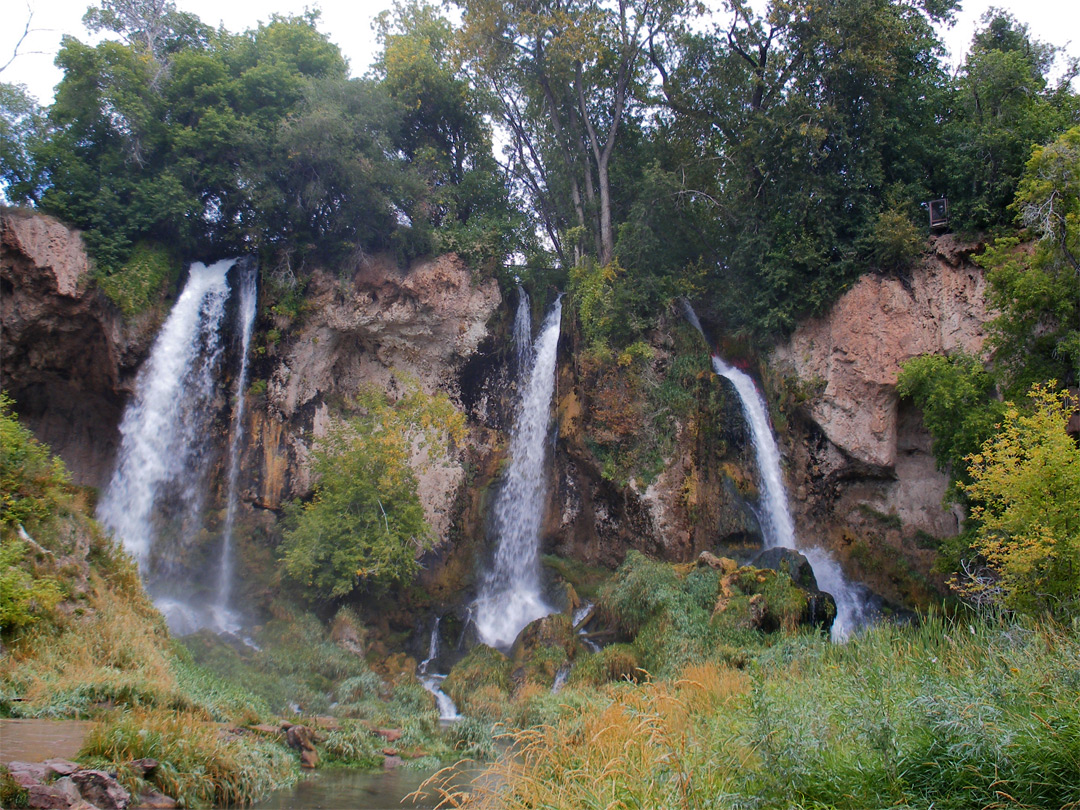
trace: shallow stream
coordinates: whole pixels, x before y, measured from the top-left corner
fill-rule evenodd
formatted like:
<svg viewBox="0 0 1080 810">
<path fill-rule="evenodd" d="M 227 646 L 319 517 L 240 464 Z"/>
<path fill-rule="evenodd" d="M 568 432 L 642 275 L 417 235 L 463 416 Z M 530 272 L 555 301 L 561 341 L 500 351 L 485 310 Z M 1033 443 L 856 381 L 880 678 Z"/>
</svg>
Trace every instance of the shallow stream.
<svg viewBox="0 0 1080 810">
<path fill-rule="evenodd" d="M 434 794 L 429 794 L 426 799 L 415 801 L 402 801 L 405 797 L 417 790 L 423 782 L 435 773 L 437 769 L 414 770 L 403 768 L 379 772 L 366 772 L 343 768 L 332 768 L 315 771 L 288 790 L 280 791 L 251 806 L 251 810 L 388 810 L 400 808 L 434 808 L 439 801 Z M 466 773 L 461 779 L 468 780 L 471 774 Z"/>
</svg>

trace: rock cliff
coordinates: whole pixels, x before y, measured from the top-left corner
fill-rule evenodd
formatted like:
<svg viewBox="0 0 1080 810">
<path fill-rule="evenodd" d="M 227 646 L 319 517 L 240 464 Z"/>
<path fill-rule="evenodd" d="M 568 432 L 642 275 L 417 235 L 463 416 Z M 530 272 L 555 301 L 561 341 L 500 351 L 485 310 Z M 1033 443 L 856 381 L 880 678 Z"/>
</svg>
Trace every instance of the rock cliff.
<svg viewBox="0 0 1080 810">
<path fill-rule="evenodd" d="M 768 358 L 773 382 L 803 400 L 791 417 L 791 430 L 786 438 L 792 507 L 801 530 L 815 531 L 864 577 L 873 579 L 869 567 L 891 568 L 885 579 L 903 579 L 904 573 L 872 560 L 893 549 L 900 569 L 908 565 L 917 578 L 927 577 L 936 539 L 958 533 L 961 514 L 942 505 L 948 480 L 936 467 L 930 448 L 931 442 L 918 410 L 897 396 L 896 382 L 902 363 L 920 354 L 983 353 L 988 318 L 983 271 L 967 259 L 977 246 L 959 244 L 947 234 L 932 240 L 930 254 L 906 277 L 865 275 L 822 317 L 806 321 Z M 890 591 L 887 581 L 879 589 Z"/>
<path fill-rule="evenodd" d="M 320 270 L 310 275 L 302 314 L 294 319 L 276 317 L 272 327 L 284 334 L 282 342 L 272 347 L 260 370 L 268 382 L 263 407 L 252 408 L 252 423 L 244 466 L 249 500 L 275 510 L 284 500 L 306 494 L 311 485 L 309 459 L 313 441 L 324 434 L 332 417 L 364 385 L 375 385 L 392 393 L 406 379 L 416 380 L 427 393 L 443 391 L 464 408 L 459 377 L 467 360 L 474 356 L 488 333 L 488 324 L 502 300 L 495 280 L 476 282 L 459 258 L 445 256 L 417 263 L 406 272 L 384 258 L 367 258 L 349 278 L 338 278 Z M 431 465 L 424 456 L 413 459 L 426 516 L 438 537 L 446 538 L 453 517 L 452 506 L 464 476 L 464 448 L 459 448 L 448 463 Z M 485 445 L 482 429 L 473 426 L 469 445 Z"/>
<path fill-rule="evenodd" d="M 93 285 L 90 265 L 79 234 L 51 217 L 13 210 L 0 212 L 0 385 L 14 398 L 17 412 L 34 433 L 63 457 L 77 483 L 100 487 L 107 482 L 118 440 L 117 429 L 126 397 L 130 392 L 134 373 L 148 349 L 157 326 L 156 313 L 150 313 L 133 323 L 125 323 L 116 308 Z"/>
</svg>

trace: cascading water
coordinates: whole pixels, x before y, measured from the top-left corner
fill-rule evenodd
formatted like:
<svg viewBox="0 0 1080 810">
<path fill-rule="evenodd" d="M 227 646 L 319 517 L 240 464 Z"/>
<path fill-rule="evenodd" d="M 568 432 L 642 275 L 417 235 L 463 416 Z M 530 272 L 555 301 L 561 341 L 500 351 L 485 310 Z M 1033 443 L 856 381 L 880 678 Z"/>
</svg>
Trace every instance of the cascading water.
<svg viewBox="0 0 1080 810">
<path fill-rule="evenodd" d="M 442 617 L 436 617 L 429 640 L 428 657 L 419 664 L 417 675 L 422 687 L 435 697 L 441 721 L 451 721 L 460 719 L 456 706 L 450 697 L 440 690 L 441 684 L 447 676 L 440 674 L 427 672 L 430 665 L 439 655 L 439 625 Z"/>
<path fill-rule="evenodd" d="M 233 411 L 227 477 L 227 494 L 226 513 L 222 534 L 222 549 L 218 581 L 217 598 L 213 611 L 216 628 L 219 632 L 236 633 L 239 629 L 239 622 L 231 608 L 231 597 L 234 574 L 233 553 L 233 535 L 238 504 L 238 488 L 240 465 L 240 451 L 243 439 L 246 392 L 249 366 L 248 355 L 255 318 L 257 298 L 256 271 L 254 263 L 246 264 L 241 268 L 238 315 L 241 330 L 240 365 L 233 392 Z"/>
<path fill-rule="evenodd" d="M 541 593 L 539 554 L 540 531 L 547 494 L 547 482 L 544 469 L 551 404 L 555 386 L 556 355 L 561 322 L 561 297 L 542 325 L 532 352 L 533 362 L 527 379 L 520 387 L 520 404 L 509 447 L 510 462 L 492 510 L 493 527 L 497 544 L 492 566 L 484 578 L 476 603 L 475 624 L 482 641 L 490 646 L 507 648 L 527 624 L 552 612 Z"/>
<path fill-rule="evenodd" d="M 154 506 L 166 488 L 175 489 L 189 515 L 198 509 L 200 498 L 198 483 L 191 476 L 210 419 L 208 404 L 216 389 L 216 367 L 221 354 L 220 325 L 229 295 L 226 274 L 236 260 L 225 260 L 208 267 L 198 262 L 191 266 L 188 280 L 152 348 L 150 356 L 137 378 L 135 398 L 125 411 L 120 428 L 121 442 L 117 465 L 96 513 L 101 521 L 136 559 L 145 576 L 148 572 L 155 529 Z"/>
<path fill-rule="evenodd" d="M 731 382 L 739 397 L 743 412 L 749 426 L 759 470 L 761 497 L 761 519 L 766 548 L 782 547 L 800 550 L 810 564 L 820 589 L 832 595 L 836 603 L 837 613 L 831 630 L 832 640 L 843 640 L 853 631 L 866 624 L 865 601 L 861 592 L 846 579 L 839 565 L 826 550 L 817 547 L 799 548 L 781 474 L 779 449 L 771 428 L 764 400 L 750 376 L 713 354 L 712 361 L 715 372 Z"/>
<path fill-rule="evenodd" d="M 207 472 L 211 464 L 210 427 L 215 414 L 223 346 L 221 329 L 230 293 L 227 277 L 236 260 L 229 259 L 208 266 L 197 262 L 191 266 L 187 283 L 164 324 L 137 379 L 135 397 L 125 410 L 120 429 L 121 441 L 116 468 L 96 512 L 98 518 L 134 557 L 150 592 L 174 631 L 180 634 L 215 624 L 212 609 L 191 605 L 192 592 L 176 592 L 176 571 L 191 539 L 200 531 Z"/>
<path fill-rule="evenodd" d="M 751 377 L 714 354 L 712 360 L 714 371 L 732 384 L 739 398 L 744 416 L 749 426 L 760 478 L 761 506 L 759 515 L 766 548 L 783 547 L 798 550 L 808 559 L 820 589 L 832 595 L 838 611 L 830 632 L 834 641 L 843 640 L 853 631 L 869 622 L 863 590 L 848 581 L 839 565 L 827 551 L 817 547 L 799 548 L 781 473 L 779 449 L 769 421 L 766 404 Z M 684 302 L 687 318 L 704 337 L 705 333 L 689 302 Z"/>
<path fill-rule="evenodd" d="M 516 373 L 519 381 L 525 380 L 528 367 L 530 363 L 532 350 L 531 317 L 530 299 L 525 289 L 518 284 L 519 302 L 513 326 L 513 339 L 515 344 L 516 358 Z"/>
</svg>

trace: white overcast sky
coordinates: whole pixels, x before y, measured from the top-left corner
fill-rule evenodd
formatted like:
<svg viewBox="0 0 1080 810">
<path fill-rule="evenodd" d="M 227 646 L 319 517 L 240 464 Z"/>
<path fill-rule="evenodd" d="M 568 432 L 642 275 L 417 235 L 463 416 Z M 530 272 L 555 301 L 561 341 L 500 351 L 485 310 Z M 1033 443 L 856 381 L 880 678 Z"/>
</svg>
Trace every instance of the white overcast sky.
<svg viewBox="0 0 1080 810">
<path fill-rule="evenodd" d="M 0 0 L 0 65 L 8 61 L 31 13 L 31 29 L 13 62 L 0 75 L 0 81 L 26 85 L 31 94 L 44 104 L 49 104 L 62 73 L 52 64 L 62 36 L 69 34 L 87 42 L 90 38 L 80 21 L 91 0 Z M 192 12 L 211 25 L 223 24 L 228 30 L 235 32 L 246 30 L 269 18 L 272 13 L 299 14 L 309 6 L 321 9 L 320 27 L 348 58 L 354 76 L 367 72 L 376 43 L 371 26 L 374 16 L 392 4 L 390 0 L 175 0 L 181 10 Z M 1022 22 L 1027 23 L 1036 38 L 1065 48 L 1070 55 L 1080 54 L 1080 2 L 1067 0 L 965 0 L 957 23 L 943 34 L 954 64 L 961 60 L 981 16 L 991 5 L 1009 10 Z M 723 8 L 722 0 L 708 0 L 708 6 Z"/>
</svg>

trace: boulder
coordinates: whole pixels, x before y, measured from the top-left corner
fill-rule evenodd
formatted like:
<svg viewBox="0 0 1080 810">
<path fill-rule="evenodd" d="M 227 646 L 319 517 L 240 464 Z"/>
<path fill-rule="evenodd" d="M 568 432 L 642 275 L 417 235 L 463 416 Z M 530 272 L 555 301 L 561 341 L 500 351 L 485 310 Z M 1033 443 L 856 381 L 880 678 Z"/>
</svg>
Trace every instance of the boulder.
<svg viewBox="0 0 1080 810">
<path fill-rule="evenodd" d="M 383 764 L 384 770 L 393 770 L 399 768 L 404 764 L 404 760 L 398 756 L 385 756 Z"/>
<path fill-rule="evenodd" d="M 126 810 L 130 803 L 131 797 L 127 790 L 122 787 L 112 774 L 99 770 L 81 770 L 74 773 L 71 777 L 79 788 L 82 797 L 89 802 L 102 810 Z"/>
<path fill-rule="evenodd" d="M 11 779 L 23 789 L 42 783 L 47 779 L 45 764 L 19 761 L 10 761 L 7 766 Z"/>
<path fill-rule="evenodd" d="M 172 810 L 179 806 L 176 800 L 155 790 L 146 790 L 140 794 L 138 808 L 141 810 Z"/>
<path fill-rule="evenodd" d="M 818 593 L 819 589 L 811 564 L 805 556 L 796 550 L 782 547 L 772 547 L 764 550 L 752 560 L 751 565 L 760 569 L 768 569 L 788 574 L 795 585 L 811 593 Z"/>
<path fill-rule="evenodd" d="M 51 777 L 58 776 L 69 776 L 82 768 L 77 763 L 64 759 L 50 759 L 44 761 L 43 765 L 45 766 L 47 776 Z"/>
<path fill-rule="evenodd" d="M 313 742 L 314 734 L 312 730 L 304 726 L 288 724 L 283 724 L 286 734 L 286 743 L 291 747 L 298 750 L 300 754 L 301 765 L 305 768 L 316 768 L 319 758 Z"/>
<path fill-rule="evenodd" d="M 63 777 L 48 785 L 39 784 L 28 787 L 28 807 L 43 810 L 49 810 L 66 809 L 81 801 L 83 797 L 73 780 L 69 777 Z"/>
<path fill-rule="evenodd" d="M 375 729 L 374 733 L 381 737 L 389 743 L 395 742 L 401 739 L 403 735 L 402 731 L 398 729 Z"/>
<path fill-rule="evenodd" d="M 697 564 L 700 566 L 706 566 L 718 571 L 723 575 L 730 574 L 737 570 L 738 564 L 732 559 L 725 557 L 718 557 L 708 551 L 702 551 L 697 558 Z"/>
</svg>

